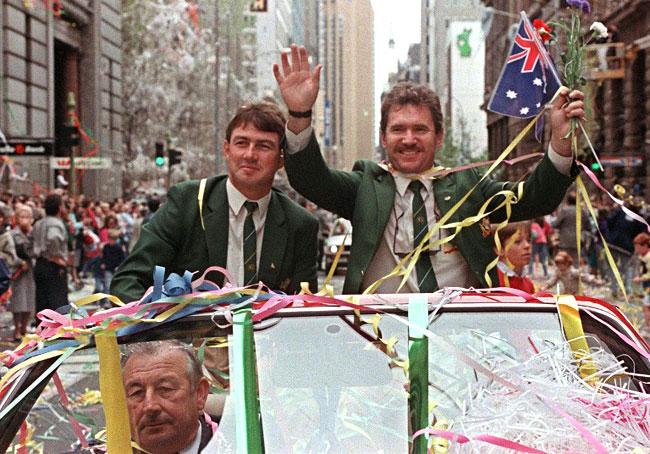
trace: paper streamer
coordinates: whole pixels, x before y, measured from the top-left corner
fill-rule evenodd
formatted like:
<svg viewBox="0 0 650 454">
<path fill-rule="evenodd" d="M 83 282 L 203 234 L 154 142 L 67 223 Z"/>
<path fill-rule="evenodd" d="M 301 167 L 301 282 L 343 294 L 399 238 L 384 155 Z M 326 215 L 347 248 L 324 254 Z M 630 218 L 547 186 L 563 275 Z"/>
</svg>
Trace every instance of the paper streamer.
<svg viewBox="0 0 650 454">
<path fill-rule="evenodd" d="M 107 332 L 96 335 L 95 340 L 99 358 L 100 372 L 100 386 L 106 423 L 107 443 L 107 453 L 131 453 L 131 434 L 125 392 L 122 379 L 120 360 L 120 353 L 114 333 Z"/>
</svg>

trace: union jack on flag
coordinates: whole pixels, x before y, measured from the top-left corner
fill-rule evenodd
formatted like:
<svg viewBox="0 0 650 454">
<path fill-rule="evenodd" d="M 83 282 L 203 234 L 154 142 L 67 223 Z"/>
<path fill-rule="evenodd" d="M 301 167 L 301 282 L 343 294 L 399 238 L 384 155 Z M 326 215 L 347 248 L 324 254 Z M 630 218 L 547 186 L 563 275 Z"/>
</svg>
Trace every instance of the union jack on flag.
<svg viewBox="0 0 650 454">
<path fill-rule="evenodd" d="M 522 11 L 520 24 L 496 87 L 493 92 L 488 105 L 488 110 L 508 116 L 520 118 L 531 118 L 538 114 L 553 97 L 561 85 L 557 71 L 538 33 L 532 25 L 525 12 Z"/>
</svg>

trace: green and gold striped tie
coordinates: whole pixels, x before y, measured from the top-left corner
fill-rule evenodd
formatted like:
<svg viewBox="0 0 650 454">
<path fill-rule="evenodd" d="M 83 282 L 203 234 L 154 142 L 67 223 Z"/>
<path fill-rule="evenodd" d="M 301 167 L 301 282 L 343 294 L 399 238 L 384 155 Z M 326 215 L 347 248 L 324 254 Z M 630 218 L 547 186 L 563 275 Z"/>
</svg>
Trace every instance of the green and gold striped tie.
<svg viewBox="0 0 650 454">
<path fill-rule="evenodd" d="M 257 260 L 256 256 L 257 250 L 256 231 L 253 216 L 254 211 L 258 208 L 258 204 L 255 202 L 247 201 L 243 204 L 247 211 L 247 215 L 245 219 L 243 230 L 243 247 L 244 269 L 244 282 L 246 286 L 257 281 Z"/>
<path fill-rule="evenodd" d="M 424 186 L 418 179 L 410 182 L 408 187 L 413 193 L 412 211 L 413 215 L 414 247 L 417 247 L 429 230 L 427 216 L 423 198 L 420 191 Z M 422 250 L 417 261 L 415 266 L 417 275 L 418 287 L 421 293 L 430 293 L 437 290 L 438 286 L 429 255 L 429 248 Z"/>
</svg>

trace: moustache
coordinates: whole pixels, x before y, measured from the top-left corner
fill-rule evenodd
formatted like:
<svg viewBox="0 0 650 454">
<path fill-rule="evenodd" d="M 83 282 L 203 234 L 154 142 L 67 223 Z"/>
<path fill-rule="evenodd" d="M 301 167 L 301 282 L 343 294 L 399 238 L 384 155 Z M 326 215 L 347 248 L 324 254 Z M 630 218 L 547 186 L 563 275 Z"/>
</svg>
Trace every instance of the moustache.
<svg viewBox="0 0 650 454">
<path fill-rule="evenodd" d="M 148 426 L 158 425 L 165 424 L 173 424 L 174 422 L 170 418 L 151 416 L 146 416 L 138 423 L 138 428 L 142 430 L 143 429 Z"/>
</svg>

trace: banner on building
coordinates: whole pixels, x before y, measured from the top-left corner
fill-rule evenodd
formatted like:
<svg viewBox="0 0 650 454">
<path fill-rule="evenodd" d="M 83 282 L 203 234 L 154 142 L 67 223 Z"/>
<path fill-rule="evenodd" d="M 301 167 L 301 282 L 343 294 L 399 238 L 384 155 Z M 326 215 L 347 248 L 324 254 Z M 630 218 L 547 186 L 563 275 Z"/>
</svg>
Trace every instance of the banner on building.
<svg viewBox="0 0 650 454">
<path fill-rule="evenodd" d="M 600 161 L 603 167 L 639 167 L 643 165 L 644 160 L 642 156 L 638 155 L 619 156 L 611 155 L 600 156 Z"/>
<path fill-rule="evenodd" d="M 77 157 L 75 160 L 75 168 L 78 169 L 88 170 L 109 169 L 112 167 L 112 159 L 103 157 Z M 69 157 L 50 157 L 50 169 L 70 169 L 70 165 L 71 161 Z"/>
<path fill-rule="evenodd" d="M 28 156 L 26 155 L 33 156 L 52 155 L 54 144 L 51 142 L 40 142 L 32 143 L 8 140 L 9 141 L 0 145 L 0 154 L 3 155 Z"/>
</svg>

